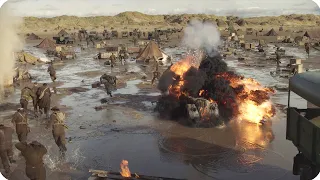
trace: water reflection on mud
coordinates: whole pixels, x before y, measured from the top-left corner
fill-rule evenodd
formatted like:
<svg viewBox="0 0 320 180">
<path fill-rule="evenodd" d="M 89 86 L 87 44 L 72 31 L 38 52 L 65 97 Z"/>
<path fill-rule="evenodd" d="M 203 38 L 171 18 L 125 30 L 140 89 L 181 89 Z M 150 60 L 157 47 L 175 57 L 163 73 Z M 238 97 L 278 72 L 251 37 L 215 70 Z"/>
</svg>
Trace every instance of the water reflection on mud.
<svg viewBox="0 0 320 180">
<path fill-rule="evenodd" d="M 274 137 L 270 123 L 265 126 L 259 126 L 255 124 L 246 123 L 246 124 L 234 122 L 222 129 L 213 128 L 207 129 L 192 129 L 176 125 L 171 126 L 164 132 L 159 144 L 160 151 L 163 158 L 169 160 L 173 158 L 181 160 L 187 165 L 191 165 L 198 171 L 214 179 L 237 179 L 234 177 L 242 176 L 251 179 L 259 177 L 261 180 L 261 174 L 269 174 L 265 179 L 272 179 L 281 177 L 289 172 L 278 168 L 284 164 L 278 163 L 282 157 L 268 149 L 269 144 L 273 141 Z M 267 157 L 271 162 L 265 160 Z"/>
</svg>

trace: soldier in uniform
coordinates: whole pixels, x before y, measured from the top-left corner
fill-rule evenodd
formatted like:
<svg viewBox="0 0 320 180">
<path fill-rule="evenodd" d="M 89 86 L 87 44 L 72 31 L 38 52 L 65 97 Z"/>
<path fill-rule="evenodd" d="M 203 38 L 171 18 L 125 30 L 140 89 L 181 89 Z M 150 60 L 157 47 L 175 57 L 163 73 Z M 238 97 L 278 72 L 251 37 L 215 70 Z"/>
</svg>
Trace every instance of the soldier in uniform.
<svg viewBox="0 0 320 180">
<path fill-rule="evenodd" d="M 48 71 L 53 82 L 56 80 L 56 72 L 53 66 L 53 62 L 51 62 L 48 68 L 47 73 Z"/>
<path fill-rule="evenodd" d="M 35 97 L 36 99 L 36 94 L 34 94 L 31 88 L 27 86 L 25 87 L 21 90 L 21 95 L 20 102 L 21 108 L 25 108 L 23 109 L 27 110 L 28 103 L 29 101 L 34 99 Z"/>
<path fill-rule="evenodd" d="M 1 129 L 4 133 L 5 139 L 4 143 L 5 141 L 5 148 L 3 149 L 6 153 L 9 159 L 10 163 L 15 163 L 15 160 L 13 158 L 13 148 L 12 137 L 14 130 L 10 127 L 5 126 L 2 124 L 0 124 L 0 131 Z"/>
<path fill-rule="evenodd" d="M 11 172 L 10 167 L 8 155 L 6 151 L 6 149 L 5 134 L 3 130 L 0 130 L 0 155 L 3 167 L 4 167 L 6 175 L 7 175 Z"/>
<path fill-rule="evenodd" d="M 15 124 L 16 129 L 16 133 L 20 142 L 26 142 L 28 133 L 30 132 L 30 128 L 28 126 L 28 120 L 26 110 L 23 109 L 23 108 L 19 108 L 15 114 L 14 114 L 12 119 L 12 123 Z"/>
<path fill-rule="evenodd" d="M 58 107 L 54 107 L 51 109 L 53 112 L 50 116 L 50 120 L 46 128 L 47 129 L 51 128 L 52 126 L 52 131 L 55 142 L 59 148 L 60 149 L 60 153 L 64 156 L 64 155 L 67 150 L 66 146 L 65 133 L 65 127 L 66 129 L 65 120 L 65 115 L 63 112 L 62 113 Z"/>
<path fill-rule="evenodd" d="M 51 93 L 50 89 L 46 83 L 44 83 L 43 86 L 38 89 L 37 93 L 39 101 L 38 102 L 40 113 L 41 114 L 43 114 L 43 111 L 46 115 L 46 118 L 49 118 L 49 113 L 51 98 Z"/>
<path fill-rule="evenodd" d="M 278 46 L 277 49 L 275 53 L 276 55 L 277 68 L 281 67 L 280 66 L 281 60 L 280 62 L 281 57 L 280 53 L 280 49 Z"/>
<path fill-rule="evenodd" d="M 111 63 L 111 67 L 113 67 L 115 65 L 116 57 L 114 54 L 115 53 L 112 53 L 109 59 L 110 59 Z"/>
<path fill-rule="evenodd" d="M 309 58 L 310 44 L 309 43 L 305 43 L 305 50 L 307 54 L 308 58 Z"/>
<path fill-rule="evenodd" d="M 35 95 L 35 97 L 33 97 L 33 101 L 34 111 L 36 114 L 38 111 L 38 100 L 39 96 L 37 96 L 37 92 L 39 88 L 39 86 L 37 82 L 35 82 L 33 87 L 32 90 Z"/>
<path fill-rule="evenodd" d="M 158 80 L 160 75 L 159 70 L 159 65 L 158 61 L 155 60 L 155 69 L 153 73 L 153 77 L 151 83 L 152 85 L 157 78 Z M 155 56 L 154 58 L 156 59 Z"/>
<path fill-rule="evenodd" d="M 26 164 L 26 170 L 25 170 L 27 177 L 31 180 L 45 180 L 46 178 L 46 170 L 43 163 L 43 157 L 47 152 L 47 150 L 45 146 L 36 141 L 34 141 L 28 144 L 26 142 L 22 142 L 18 143 L 15 145 L 18 150 L 21 151 L 22 156 L 25 158 Z"/>
<path fill-rule="evenodd" d="M 107 75 L 108 74 L 105 74 L 101 76 L 100 80 L 101 84 L 104 84 L 106 90 L 108 95 L 111 97 L 112 97 L 112 88 L 113 90 L 116 86 L 116 77 Z"/>
</svg>

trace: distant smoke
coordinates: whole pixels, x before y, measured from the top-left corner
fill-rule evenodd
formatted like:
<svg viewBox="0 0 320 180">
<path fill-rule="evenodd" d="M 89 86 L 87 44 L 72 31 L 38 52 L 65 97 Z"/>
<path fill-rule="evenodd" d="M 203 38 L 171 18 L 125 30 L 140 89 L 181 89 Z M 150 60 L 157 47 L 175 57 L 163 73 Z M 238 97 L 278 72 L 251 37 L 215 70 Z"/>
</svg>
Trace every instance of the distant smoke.
<svg viewBox="0 0 320 180">
<path fill-rule="evenodd" d="M 212 57 L 216 55 L 217 55 L 217 48 L 220 44 L 220 33 L 216 26 L 216 25 L 213 24 L 209 22 L 202 22 L 198 20 L 192 20 L 186 28 L 185 27 L 184 33 L 184 37 L 182 41 L 182 44 L 187 47 L 193 49 L 203 49 L 208 52 L 206 54 Z"/>
<path fill-rule="evenodd" d="M 15 61 L 14 52 L 21 50 L 23 46 L 23 42 L 19 38 L 17 30 L 18 30 L 19 26 L 22 22 L 22 19 L 14 16 L 12 13 L 12 9 L 11 11 L 7 2 L 0 8 L 0 25 L 1 23 L 0 30 L 0 97 L 2 96 L 1 95 L 4 91 L 4 86 L 9 85 L 8 80 L 10 80 L 13 78 L 14 72 Z"/>
</svg>

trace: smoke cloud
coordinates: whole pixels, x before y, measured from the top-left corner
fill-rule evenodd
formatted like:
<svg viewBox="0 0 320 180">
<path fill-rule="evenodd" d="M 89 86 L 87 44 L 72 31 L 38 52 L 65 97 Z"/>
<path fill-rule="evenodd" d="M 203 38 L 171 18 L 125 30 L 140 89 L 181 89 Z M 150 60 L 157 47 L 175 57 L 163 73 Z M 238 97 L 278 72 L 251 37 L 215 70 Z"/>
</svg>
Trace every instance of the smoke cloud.
<svg viewBox="0 0 320 180">
<path fill-rule="evenodd" d="M 192 20 L 189 24 L 185 29 L 184 32 L 184 36 L 182 41 L 182 45 L 192 49 L 204 49 L 206 52 L 206 54 L 212 57 L 216 55 L 217 55 L 217 48 L 220 44 L 221 43 L 220 38 L 220 33 L 215 24 L 213 24 L 209 22 L 202 22 L 198 20 Z"/>
<path fill-rule="evenodd" d="M 0 30 L 0 85 L 0 96 L 1 98 L 4 91 L 4 87 L 11 84 L 10 82 L 13 78 L 14 73 L 15 61 L 14 52 L 21 50 L 23 47 L 23 41 L 20 40 L 17 30 L 18 30 L 20 24 L 22 24 L 23 20 L 24 19 L 14 16 L 14 15 L 10 9 L 8 3 L 4 3 L 2 7 L 0 9 L 0 25 L 1 23 Z"/>
</svg>

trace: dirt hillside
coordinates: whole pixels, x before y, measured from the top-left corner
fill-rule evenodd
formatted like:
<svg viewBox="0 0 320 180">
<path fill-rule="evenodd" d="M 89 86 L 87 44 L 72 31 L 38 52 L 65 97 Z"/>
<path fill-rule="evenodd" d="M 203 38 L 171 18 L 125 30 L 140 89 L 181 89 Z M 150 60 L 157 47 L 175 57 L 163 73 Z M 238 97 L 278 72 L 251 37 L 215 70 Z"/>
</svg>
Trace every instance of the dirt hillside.
<svg viewBox="0 0 320 180">
<path fill-rule="evenodd" d="M 81 28 L 85 28 L 89 30 L 101 30 L 105 28 L 108 29 L 130 29 L 139 27 L 141 30 L 141 26 L 146 29 L 158 28 L 177 27 L 177 28 L 185 26 L 190 19 L 197 19 L 209 21 L 216 23 L 221 27 L 227 26 L 230 20 L 239 28 L 244 28 L 251 27 L 255 28 L 272 27 L 278 27 L 282 26 L 287 27 L 300 27 L 307 28 L 318 25 L 320 24 L 320 16 L 316 15 L 286 15 L 270 17 L 252 17 L 248 18 L 230 17 L 201 14 L 162 15 L 149 15 L 137 12 L 124 12 L 113 16 L 78 17 L 74 16 L 62 16 L 50 18 L 24 17 L 24 25 L 20 28 L 21 33 L 32 32 L 52 32 L 63 28 L 73 32 Z"/>
</svg>

